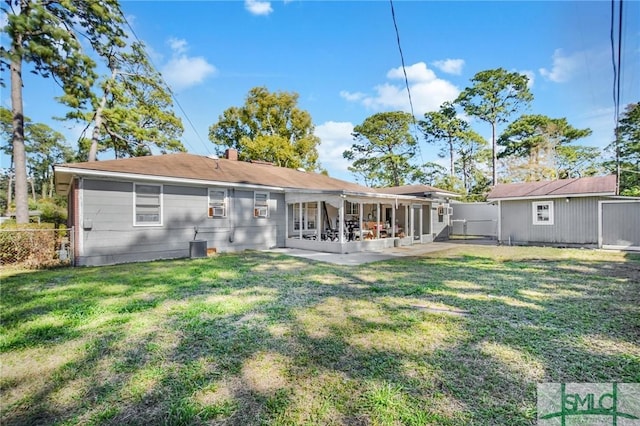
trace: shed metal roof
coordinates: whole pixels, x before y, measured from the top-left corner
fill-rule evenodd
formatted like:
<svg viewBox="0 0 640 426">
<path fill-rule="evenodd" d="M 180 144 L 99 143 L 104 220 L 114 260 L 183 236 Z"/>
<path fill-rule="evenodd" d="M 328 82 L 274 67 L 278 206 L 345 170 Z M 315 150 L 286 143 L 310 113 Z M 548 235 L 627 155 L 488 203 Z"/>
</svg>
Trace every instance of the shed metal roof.
<svg viewBox="0 0 640 426">
<path fill-rule="evenodd" d="M 616 179 L 615 175 L 607 175 L 609 176 L 588 177 L 565 179 L 550 181 L 503 184 L 494 186 L 488 196 L 488 200 L 518 199 L 537 198 L 592 196 L 600 195 L 607 196 L 611 196 L 616 195 Z"/>
</svg>

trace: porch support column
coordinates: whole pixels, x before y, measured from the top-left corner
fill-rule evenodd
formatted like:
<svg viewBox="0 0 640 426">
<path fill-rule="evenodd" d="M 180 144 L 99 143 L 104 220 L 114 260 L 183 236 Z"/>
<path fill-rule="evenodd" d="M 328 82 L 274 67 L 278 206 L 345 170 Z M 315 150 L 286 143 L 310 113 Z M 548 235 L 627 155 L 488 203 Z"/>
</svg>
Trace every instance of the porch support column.
<svg viewBox="0 0 640 426">
<path fill-rule="evenodd" d="M 289 238 L 288 227 L 289 221 L 288 223 L 289 214 L 288 216 L 289 205 L 291 204 L 286 203 L 285 214 L 285 247 L 286 245 L 286 239 Z"/>
<path fill-rule="evenodd" d="M 361 201 L 359 204 L 359 239 L 361 242 L 364 238 L 363 235 L 363 209 L 364 205 Z"/>
<path fill-rule="evenodd" d="M 377 209 L 376 220 L 376 238 L 379 239 L 380 237 L 380 230 L 381 212 L 380 203 L 377 203 L 376 205 Z"/>
<path fill-rule="evenodd" d="M 420 241 L 422 241 L 423 229 L 423 224 L 424 220 L 423 213 L 423 205 L 420 205 L 420 211 L 419 218 L 420 216 L 419 227 L 419 231 Z"/>
<path fill-rule="evenodd" d="M 409 204 L 405 205 L 405 225 L 406 231 L 405 236 L 411 236 L 413 235 L 409 218 L 409 210 L 410 206 L 408 205 Z"/>
<path fill-rule="evenodd" d="M 322 217 L 321 214 L 321 204 L 322 202 L 318 200 L 316 203 L 317 208 L 316 217 L 316 240 L 319 241 L 321 240 L 322 229 L 323 229 L 321 222 Z"/>
<path fill-rule="evenodd" d="M 396 234 L 396 217 L 397 199 L 396 202 L 392 207 L 391 227 L 391 237 L 394 238 L 395 238 Z"/>
<path fill-rule="evenodd" d="M 344 227 L 345 229 L 344 222 L 345 202 L 344 198 L 341 198 L 341 200 L 339 210 L 339 224 L 338 228 L 339 234 L 339 241 L 341 245 L 344 244 Z"/>
<path fill-rule="evenodd" d="M 303 207 L 303 203 L 301 201 L 299 204 L 299 239 L 302 240 L 303 236 L 303 222 L 302 224 L 303 216 L 303 210 L 302 212 Z"/>
</svg>

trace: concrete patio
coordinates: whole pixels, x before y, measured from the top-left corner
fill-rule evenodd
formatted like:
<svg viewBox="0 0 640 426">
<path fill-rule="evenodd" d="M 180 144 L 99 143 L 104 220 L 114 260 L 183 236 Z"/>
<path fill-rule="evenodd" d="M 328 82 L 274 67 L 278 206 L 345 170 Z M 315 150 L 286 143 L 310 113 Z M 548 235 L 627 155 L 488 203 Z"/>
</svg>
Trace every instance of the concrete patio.
<svg viewBox="0 0 640 426">
<path fill-rule="evenodd" d="M 420 256 L 426 254 L 450 249 L 465 244 L 475 245 L 479 244 L 496 244 L 495 240 L 483 240 L 482 243 L 475 241 L 464 242 L 458 241 L 437 242 L 407 246 L 389 248 L 378 251 L 347 253 L 342 254 L 338 253 L 331 253 L 289 248 L 281 248 L 266 250 L 269 252 L 277 253 L 295 257 L 341 265 L 357 265 L 403 257 Z"/>
</svg>

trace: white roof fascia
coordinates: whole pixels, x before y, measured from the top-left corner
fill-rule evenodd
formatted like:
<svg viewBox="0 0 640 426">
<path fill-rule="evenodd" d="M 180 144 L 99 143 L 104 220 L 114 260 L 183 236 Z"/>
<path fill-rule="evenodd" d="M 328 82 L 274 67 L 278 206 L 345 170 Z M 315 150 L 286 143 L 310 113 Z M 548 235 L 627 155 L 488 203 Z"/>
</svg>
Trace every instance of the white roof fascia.
<svg viewBox="0 0 640 426">
<path fill-rule="evenodd" d="M 71 174 L 84 177 L 109 178 L 116 178 L 120 180 L 144 181 L 183 184 L 194 184 L 206 186 L 222 186 L 240 188 L 267 190 L 271 191 L 284 192 L 284 188 L 280 187 L 254 184 L 249 184 L 209 180 L 170 177 L 166 176 L 156 176 L 132 173 L 114 172 L 79 169 L 57 166 L 55 169 L 56 172 Z"/>
<path fill-rule="evenodd" d="M 529 196 L 508 197 L 488 198 L 487 199 L 488 202 L 499 201 L 508 201 L 527 200 L 531 200 L 563 198 L 573 198 L 596 197 L 610 197 L 615 196 L 615 192 L 605 192 L 603 193 L 589 193 L 571 194 L 551 195 Z"/>
<path fill-rule="evenodd" d="M 429 201 L 418 197 L 406 195 L 400 195 L 363 192 L 340 190 L 323 190 L 313 189 L 291 188 L 287 188 L 284 192 L 297 193 L 319 194 L 342 195 L 347 197 L 370 198 L 395 201 L 396 199 L 401 200 L 418 200 Z"/>
<path fill-rule="evenodd" d="M 425 196 L 428 194 L 432 194 L 440 197 L 449 198 L 459 198 L 463 196 L 460 194 L 455 193 L 441 192 L 436 191 L 434 192 L 425 192 Z"/>
</svg>

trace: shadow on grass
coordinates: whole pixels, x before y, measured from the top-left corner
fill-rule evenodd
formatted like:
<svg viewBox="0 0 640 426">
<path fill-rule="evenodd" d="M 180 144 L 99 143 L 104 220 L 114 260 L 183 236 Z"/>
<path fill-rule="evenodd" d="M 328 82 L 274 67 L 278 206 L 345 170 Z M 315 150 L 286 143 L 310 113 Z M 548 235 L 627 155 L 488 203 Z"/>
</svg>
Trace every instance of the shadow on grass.
<svg viewBox="0 0 640 426">
<path fill-rule="evenodd" d="M 2 392 L 9 396 L 2 404 L 2 424 L 194 424 L 210 422 L 237 424 L 534 424 L 535 420 L 535 387 L 538 382 L 640 381 L 638 258 L 599 261 L 572 258 L 552 260 L 537 257 L 495 260 L 490 247 L 483 252 L 395 260 L 356 267 L 339 267 L 267 253 L 246 253 L 206 259 L 31 273 L 3 281 L 2 346 Z M 30 356 L 47 360 L 62 358 L 60 365 L 34 364 L 34 370 L 18 368 L 21 361 Z"/>
</svg>

